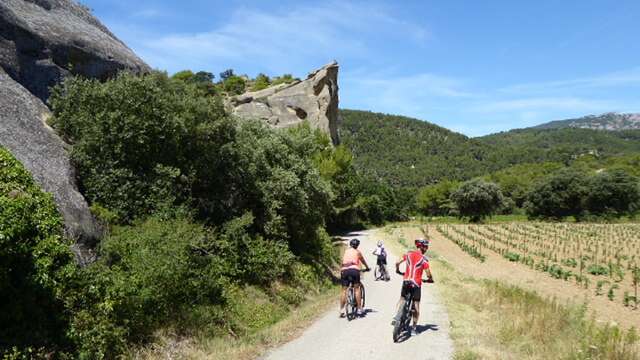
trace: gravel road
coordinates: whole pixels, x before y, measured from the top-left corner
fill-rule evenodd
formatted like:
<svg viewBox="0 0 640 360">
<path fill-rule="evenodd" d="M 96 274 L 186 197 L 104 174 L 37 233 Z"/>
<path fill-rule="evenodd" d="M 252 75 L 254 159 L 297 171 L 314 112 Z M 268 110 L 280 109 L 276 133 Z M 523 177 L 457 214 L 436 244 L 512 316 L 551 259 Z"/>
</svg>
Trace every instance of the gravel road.
<svg viewBox="0 0 640 360">
<path fill-rule="evenodd" d="M 418 325 L 419 334 L 400 343 L 394 343 L 392 339 L 392 328 L 390 324 L 399 297 L 402 278 L 391 271 L 398 255 L 389 253 L 388 268 L 392 274 L 390 282 L 374 281 L 373 271 L 363 274 L 366 293 L 365 317 L 349 321 L 338 318 L 338 307 L 336 298 L 336 306 L 321 317 L 296 339 L 272 351 L 263 358 L 269 360 L 290 360 L 294 359 L 315 360 L 365 359 L 369 360 L 384 359 L 451 359 L 453 354 L 453 345 L 449 335 L 449 321 L 446 311 L 437 298 L 433 284 L 423 284 L 421 306 L 422 311 Z M 375 265 L 375 257 L 371 254 L 377 241 L 369 231 L 348 234 L 346 240 L 357 236 L 361 241 L 360 248 L 372 269 Z"/>
</svg>

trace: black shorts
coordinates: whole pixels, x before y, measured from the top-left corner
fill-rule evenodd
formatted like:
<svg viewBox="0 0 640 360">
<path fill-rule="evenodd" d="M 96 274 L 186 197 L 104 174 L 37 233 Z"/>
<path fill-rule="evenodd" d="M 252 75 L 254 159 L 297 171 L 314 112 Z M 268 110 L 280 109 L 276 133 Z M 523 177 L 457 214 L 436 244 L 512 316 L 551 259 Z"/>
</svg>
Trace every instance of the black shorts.
<svg viewBox="0 0 640 360">
<path fill-rule="evenodd" d="M 387 264 L 386 257 L 380 256 L 378 256 L 377 259 L 377 264 L 378 266 L 385 265 Z"/>
<path fill-rule="evenodd" d="M 419 302 L 421 298 L 421 287 L 416 286 L 413 282 L 409 281 L 404 281 L 402 286 L 401 293 L 401 297 L 405 298 L 404 297 L 407 293 L 411 293 L 412 298 L 415 302 Z"/>
<path fill-rule="evenodd" d="M 354 283 L 355 284 L 359 284 L 360 282 L 360 271 L 357 269 L 347 269 L 342 271 L 341 272 L 341 278 L 342 286 L 347 287 L 348 287 L 350 282 Z"/>
</svg>

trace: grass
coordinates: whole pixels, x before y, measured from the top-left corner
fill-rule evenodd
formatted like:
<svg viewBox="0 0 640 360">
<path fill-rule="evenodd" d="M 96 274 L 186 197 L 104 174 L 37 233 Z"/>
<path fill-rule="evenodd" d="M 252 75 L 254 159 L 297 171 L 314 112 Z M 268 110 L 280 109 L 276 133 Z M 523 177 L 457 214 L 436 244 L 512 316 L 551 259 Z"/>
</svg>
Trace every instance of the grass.
<svg viewBox="0 0 640 360">
<path fill-rule="evenodd" d="M 450 333 L 456 348 L 454 359 L 459 360 L 486 359 L 569 359 L 573 360 L 602 359 L 622 360 L 640 358 L 640 351 L 636 329 L 624 331 L 617 327 L 599 323 L 587 316 L 587 306 L 580 304 L 560 303 L 554 299 L 543 298 L 534 292 L 500 282 L 477 279 L 457 271 L 454 266 L 430 251 L 434 274 L 440 296 L 448 311 L 451 324 Z M 421 229 L 420 225 L 411 223 L 406 225 L 396 224 L 384 229 L 381 234 L 392 249 L 406 250 L 406 244 L 400 241 L 408 232 L 413 234 Z"/>
<path fill-rule="evenodd" d="M 335 305 L 339 292 L 339 287 L 333 286 L 305 301 L 298 307 L 282 316 L 271 312 L 273 321 L 260 329 L 240 336 L 230 333 L 224 335 L 203 333 L 184 338 L 178 337 L 169 330 L 165 330 L 157 334 L 153 345 L 131 351 L 126 358 L 133 359 L 193 359 L 242 360 L 254 359 L 264 354 L 270 349 L 286 342 L 298 335 L 318 317 L 323 314 L 331 305 Z M 245 301 L 243 307 L 254 305 L 265 306 L 264 299 L 259 298 Z M 258 321 L 260 317 L 266 317 L 266 314 L 258 313 L 254 320 Z"/>
</svg>

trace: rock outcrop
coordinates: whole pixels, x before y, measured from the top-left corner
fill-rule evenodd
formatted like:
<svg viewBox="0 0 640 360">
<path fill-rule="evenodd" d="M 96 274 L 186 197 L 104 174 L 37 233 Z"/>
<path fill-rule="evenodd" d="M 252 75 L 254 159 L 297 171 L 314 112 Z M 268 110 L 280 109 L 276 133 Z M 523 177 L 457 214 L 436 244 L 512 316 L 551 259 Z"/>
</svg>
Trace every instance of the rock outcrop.
<svg viewBox="0 0 640 360">
<path fill-rule="evenodd" d="M 339 120 L 338 115 L 338 65 L 335 61 L 309 74 L 305 80 L 270 87 L 266 89 L 254 92 L 248 92 L 230 99 L 230 104 L 233 114 L 242 118 L 253 118 L 260 119 L 275 127 L 291 127 L 307 120 L 311 126 L 322 130 L 329 134 L 334 144 L 339 144 L 338 127 Z"/>
<path fill-rule="evenodd" d="M 137 72 L 148 71 L 148 66 L 141 60 L 83 7 L 72 0 L 0 0 L 0 145 L 8 149 L 31 173 L 44 190 L 53 194 L 58 208 L 63 216 L 67 235 L 77 240 L 74 249 L 80 263 L 91 261 L 93 247 L 101 234 L 100 227 L 91 214 L 86 201 L 78 190 L 75 173 L 68 156 L 67 146 L 45 122 L 51 114 L 45 103 L 49 95 L 49 88 L 58 83 L 67 75 L 76 74 L 102 79 L 115 75 L 117 71 L 125 69 Z"/>
<path fill-rule="evenodd" d="M 74 250 L 80 263 L 86 263 L 91 261 L 92 254 L 91 249 L 101 234 L 100 229 L 90 212 L 87 203 L 84 198 L 79 192 L 76 185 L 74 170 L 70 163 L 64 143 L 45 122 L 50 115 L 49 109 L 36 97 L 12 79 L 0 68 L 0 144 L 11 152 L 32 174 L 35 180 L 44 190 L 53 194 L 58 208 L 63 216 L 67 235 L 77 240 L 74 246 Z"/>
<path fill-rule="evenodd" d="M 96 19 L 90 13 L 86 8 L 72 0 L 1 0 L 0 5 L 0 66 L 15 80 L 44 102 L 48 99 L 50 87 L 60 82 L 63 77 L 70 74 L 80 74 L 88 77 L 104 79 L 114 75 L 120 70 L 127 69 L 138 72 L 149 70 L 148 66 Z"/>
</svg>

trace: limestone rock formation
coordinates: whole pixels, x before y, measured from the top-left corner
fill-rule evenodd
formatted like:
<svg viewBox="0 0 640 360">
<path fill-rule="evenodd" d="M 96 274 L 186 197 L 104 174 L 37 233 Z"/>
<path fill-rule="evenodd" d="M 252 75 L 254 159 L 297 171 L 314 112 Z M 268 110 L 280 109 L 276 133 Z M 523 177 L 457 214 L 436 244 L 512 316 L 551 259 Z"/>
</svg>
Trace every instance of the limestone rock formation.
<svg viewBox="0 0 640 360">
<path fill-rule="evenodd" d="M 288 127 L 297 125 L 304 121 L 308 121 L 312 127 L 321 129 L 329 134 L 334 144 L 339 144 L 338 127 L 338 84 L 337 79 L 339 66 L 335 61 L 309 74 L 306 79 L 288 84 L 282 84 L 254 92 L 248 92 L 230 99 L 229 103 L 234 114 L 242 118 L 255 118 L 263 120 L 275 127 Z"/>
<path fill-rule="evenodd" d="M 58 207 L 64 218 L 67 235 L 77 240 L 74 249 L 80 263 L 91 261 L 92 254 L 91 249 L 101 234 L 101 229 L 91 214 L 86 201 L 78 190 L 75 174 L 64 143 L 44 121 L 51 114 L 45 104 L 49 94 L 49 88 L 58 83 L 68 74 L 77 74 L 102 79 L 115 75 L 118 70 L 126 69 L 136 72 L 148 71 L 148 66 L 142 61 L 84 8 L 73 0 L 0 0 L 0 145 L 8 149 L 32 174 L 43 190 L 52 193 Z"/>
<path fill-rule="evenodd" d="M 148 66 L 83 7 L 73 0 L 1 0 L 0 5 L 0 66 L 14 79 L 45 103 L 49 94 L 49 88 L 57 83 L 68 74 L 81 74 L 88 77 L 104 79 L 111 76 L 123 69 L 129 69 L 137 72 L 148 70 Z"/>
<path fill-rule="evenodd" d="M 80 263 L 85 263 L 91 260 L 91 250 L 95 241 L 100 235 L 100 229 L 91 214 L 84 198 L 79 192 L 75 183 L 75 175 L 67 154 L 64 143 L 45 122 L 50 114 L 49 110 L 41 101 L 12 79 L 0 68 L 0 145 L 8 149 L 32 174 L 35 180 L 44 190 L 53 194 L 57 205 L 65 221 L 67 235 L 79 240 L 73 247 Z"/>
</svg>

